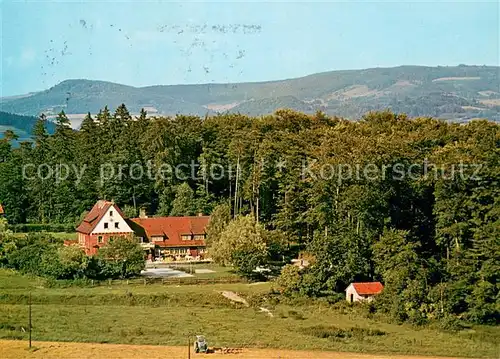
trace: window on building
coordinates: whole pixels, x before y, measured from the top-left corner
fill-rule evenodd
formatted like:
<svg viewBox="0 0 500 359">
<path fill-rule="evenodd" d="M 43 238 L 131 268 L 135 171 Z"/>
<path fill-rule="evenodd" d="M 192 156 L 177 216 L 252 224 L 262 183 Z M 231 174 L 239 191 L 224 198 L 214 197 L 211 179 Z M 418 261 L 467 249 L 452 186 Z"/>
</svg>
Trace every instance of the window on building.
<svg viewBox="0 0 500 359">
<path fill-rule="evenodd" d="M 103 237 L 102 236 L 98 236 L 98 243 L 103 243 Z"/>
<path fill-rule="evenodd" d="M 106 221 L 104 224 L 104 228 L 107 229 L 108 229 L 108 224 Z"/>
<path fill-rule="evenodd" d="M 164 237 L 162 236 L 152 236 L 152 241 L 154 242 L 163 241 Z"/>
<path fill-rule="evenodd" d="M 181 235 L 181 240 L 191 240 L 191 235 Z"/>
<path fill-rule="evenodd" d="M 113 215 L 113 211 L 110 211 L 109 214 L 112 218 Z"/>
<path fill-rule="evenodd" d="M 119 224 L 120 223 L 116 222 L 114 224 L 115 229 L 119 229 Z"/>
<path fill-rule="evenodd" d="M 194 240 L 205 240 L 205 234 L 195 234 L 194 236 Z"/>
</svg>

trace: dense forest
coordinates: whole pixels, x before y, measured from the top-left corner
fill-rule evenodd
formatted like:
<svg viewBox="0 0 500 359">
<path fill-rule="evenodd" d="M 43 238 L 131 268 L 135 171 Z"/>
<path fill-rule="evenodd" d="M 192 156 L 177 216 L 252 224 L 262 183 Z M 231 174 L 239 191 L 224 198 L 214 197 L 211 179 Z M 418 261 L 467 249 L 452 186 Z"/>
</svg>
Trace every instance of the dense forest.
<svg viewBox="0 0 500 359">
<path fill-rule="evenodd" d="M 406 115 L 375 111 L 354 122 L 318 113 L 311 115 L 282 109 L 269 116 L 258 117 L 230 114 L 207 117 L 186 116 L 146 118 L 145 112 L 134 119 L 123 104 L 112 114 L 106 107 L 94 118 L 88 114 L 79 131 L 72 130 L 64 112 L 57 116 L 55 134 L 48 134 L 43 115 L 35 125 L 32 143 L 22 143 L 18 149 L 10 146 L 15 136 L 8 132 L 0 142 L 0 199 L 9 223 L 75 223 L 99 199 L 115 200 L 131 217 L 143 206 L 152 215 L 190 215 L 213 212 L 214 208 L 228 207 L 230 217 L 251 218 L 266 231 L 283 234 L 289 244 L 299 245 L 314 258 L 312 266 L 299 273 L 287 268 L 284 291 L 314 296 L 330 291 L 342 292 L 352 280 L 382 280 L 386 287 L 381 301 L 381 309 L 397 319 L 418 323 L 435 318 L 460 318 L 476 322 L 493 323 L 500 319 L 500 295 L 498 277 L 500 268 L 500 126 L 493 122 L 476 120 L 462 126 L 430 118 L 409 119 Z"/>
</svg>

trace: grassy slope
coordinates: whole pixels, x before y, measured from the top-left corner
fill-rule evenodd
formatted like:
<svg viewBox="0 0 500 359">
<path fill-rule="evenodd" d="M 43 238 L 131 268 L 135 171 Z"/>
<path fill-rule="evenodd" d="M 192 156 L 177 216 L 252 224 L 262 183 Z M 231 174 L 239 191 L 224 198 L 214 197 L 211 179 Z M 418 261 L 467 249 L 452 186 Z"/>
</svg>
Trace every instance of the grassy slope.
<svg viewBox="0 0 500 359">
<path fill-rule="evenodd" d="M 224 290 L 234 291 L 251 300 L 253 294 L 263 293 L 269 290 L 270 284 L 247 285 L 241 284 L 190 286 L 164 286 L 160 285 L 57 289 L 40 288 L 41 281 L 20 276 L 0 269 L 0 338 L 26 339 L 27 335 L 21 328 L 27 325 L 26 293 L 31 289 L 33 298 L 33 338 L 37 340 L 183 345 L 188 334 L 204 333 L 211 345 L 238 347 L 274 347 L 279 348 L 398 353 L 455 356 L 498 357 L 499 328 L 478 326 L 469 331 L 452 334 L 425 328 L 415 329 L 409 326 L 384 323 L 361 317 L 351 311 L 337 309 L 324 305 L 278 305 L 269 307 L 274 314 L 273 319 L 255 308 L 231 303 L 217 292 Z M 312 328 L 319 325 L 330 326 L 346 329 L 353 327 L 374 328 L 384 331 L 387 335 L 346 338 L 322 338 L 312 335 Z"/>
</svg>

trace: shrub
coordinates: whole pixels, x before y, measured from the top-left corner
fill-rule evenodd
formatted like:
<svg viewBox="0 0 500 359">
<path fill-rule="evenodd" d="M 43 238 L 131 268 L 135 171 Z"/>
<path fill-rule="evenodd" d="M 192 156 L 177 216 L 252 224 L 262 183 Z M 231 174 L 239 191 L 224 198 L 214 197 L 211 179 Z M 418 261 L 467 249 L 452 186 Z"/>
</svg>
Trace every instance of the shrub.
<svg viewBox="0 0 500 359">
<path fill-rule="evenodd" d="M 128 238 L 118 237 L 109 242 L 106 246 L 101 248 L 98 253 L 98 257 L 101 261 L 102 267 L 102 275 L 106 278 L 117 278 L 119 277 L 126 278 L 139 275 L 145 266 L 144 254 L 142 249 L 138 243 Z"/>
<path fill-rule="evenodd" d="M 118 238 L 99 251 L 99 255 L 94 257 L 87 257 L 80 248 L 73 246 L 63 246 L 62 241 L 54 238 L 46 233 L 29 233 L 28 235 L 11 239 L 8 248 L 4 245 L 0 254 L 0 262 L 6 266 L 22 272 L 45 277 L 52 281 L 48 285 L 59 286 L 54 280 L 64 280 L 76 285 L 85 285 L 87 279 L 128 278 L 139 274 L 145 265 L 144 256 L 142 249 L 139 244 L 124 238 Z"/>
<path fill-rule="evenodd" d="M 30 245 L 24 246 L 14 251 L 10 252 L 7 256 L 7 261 L 9 266 L 23 273 L 28 273 L 38 275 L 43 275 L 41 266 L 43 253 L 47 250 L 47 246 L 39 244 L 32 244 Z"/>
<path fill-rule="evenodd" d="M 459 331 L 465 328 L 464 327 L 464 326 L 459 319 L 454 316 L 448 315 L 450 316 L 446 316 L 438 321 L 437 324 L 438 328 L 445 331 L 454 331 L 452 332 Z"/>
<path fill-rule="evenodd" d="M 345 302 L 345 294 L 343 293 L 332 293 L 326 297 L 326 301 L 330 304 L 335 304 L 341 302 Z"/>
<path fill-rule="evenodd" d="M 332 338 L 334 339 L 339 338 L 339 339 L 355 337 L 360 338 L 367 336 L 379 336 L 386 335 L 387 333 L 378 329 L 368 328 L 352 327 L 347 329 L 343 329 L 332 326 L 327 326 L 319 325 L 317 326 L 303 328 L 302 331 L 305 334 L 311 335 L 320 338 Z"/>
<path fill-rule="evenodd" d="M 282 269 L 280 276 L 277 278 L 276 283 L 277 289 L 283 294 L 288 295 L 292 295 L 297 294 L 301 291 L 302 278 L 300 273 L 300 269 L 296 266 L 292 265 L 285 265 Z"/>
<path fill-rule="evenodd" d="M 253 216 L 241 216 L 230 222 L 223 230 L 218 238 L 211 238 L 210 254 L 216 263 L 224 265 L 233 265 L 239 274 L 246 277 L 255 277 L 260 275 L 252 271 L 258 266 L 265 264 L 268 254 L 268 249 L 265 240 L 265 231 L 262 225 L 258 224 Z"/>
<path fill-rule="evenodd" d="M 41 274 L 57 279 L 70 279 L 84 278 L 88 260 L 88 259 L 80 248 L 72 246 L 67 247 L 62 246 L 60 247 L 52 247 L 51 250 L 45 251 L 42 257 L 41 270 Z"/>
</svg>

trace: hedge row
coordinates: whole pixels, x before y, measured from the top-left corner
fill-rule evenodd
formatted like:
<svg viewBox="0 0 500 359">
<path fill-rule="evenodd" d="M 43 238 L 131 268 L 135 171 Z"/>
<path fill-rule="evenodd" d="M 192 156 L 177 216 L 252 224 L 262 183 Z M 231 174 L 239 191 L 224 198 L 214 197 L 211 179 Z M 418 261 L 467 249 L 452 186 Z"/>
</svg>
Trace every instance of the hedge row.
<svg viewBox="0 0 500 359">
<path fill-rule="evenodd" d="M 102 305 L 145 306 L 169 306 L 223 308 L 241 308 L 245 306 L 233 303 L 214 290 L 211 292 L 203 292 L 199 295 L 193 295 L 193 293 L 187 292 L 141 294 L 129 292 L 122 293 L 90 294 L 92 295 L 84 294 L 81 295 L 69 293 L 65 294 L 45 293 L 34 293 L 31 298 L 32 303 L 36 305 Z M 29 302 L 29 294 L 25 293 L 14 293 L 0 293 L 0 304 L 6 304 L 27 305 Z"/>
<path fill-rule="evenodd" d="M 224 284 L 249 283 L 245 278 L 233 276 L 235 277 L 208 278 L 186 277 L 172 277 L 168 278 L 152 277 L 124 279 L 113 279 L 99 280 L 85 279 L 63 280 L 46 279 L 44 285 L 44 286 L 52 288 L 90 287 L 106 286 L 108 287 L 129 285 L 133 286 L 140 285 L 150 285 L 154 284 L 171 285 L 192 285 L 215 284 Z"/>
<path fill-rule="evenodd" d="M 54 224 L 56 223 L 48 224 L 36 224 L 30 223 L 28 224 L 19 224 L 9 225 L 9 229 L 17 233 L 40 232 L 44 231 L 47 232 L 75 232 L 75 226 L 71 224 Z"/>
</svg>

